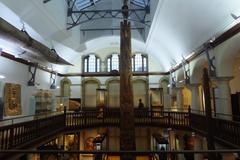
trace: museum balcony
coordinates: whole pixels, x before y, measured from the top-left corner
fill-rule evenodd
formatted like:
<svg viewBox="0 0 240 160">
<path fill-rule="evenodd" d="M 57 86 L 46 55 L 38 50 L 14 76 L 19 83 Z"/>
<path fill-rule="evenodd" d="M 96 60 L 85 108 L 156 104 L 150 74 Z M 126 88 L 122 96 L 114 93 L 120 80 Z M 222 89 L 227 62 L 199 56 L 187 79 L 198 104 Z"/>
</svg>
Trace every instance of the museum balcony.
<svg viewBox="0 0 240 160">
<path fill-rule="evenodd" d="M 45 150 L 46 154 L 53 154 L 62 155 L 66 154 L 81 155 L 91 154 L 100 155 L 96 150 L 101 150 L 102 159 L 104 159 L 103 155 L 114 156 L 118 156 L 124 153 L 115 151 L 119 149 L 115 147 L 114 151 L 110 149 L 118 144 L 112 144 L 113 146 L 104 148 L 98 147 L 89 150 L 85 148 L 81 152 L 79 143 L 74 150 L 68 150 L 66 145 L 59 145 L 59 142 L 67 141 L 69 146 L 70 141 L 68 136 L 76 142 L 85 141 L 86 137 L 81 139 L 80 137 L 84 135 L 94 135 L 90 137 L 96 138 L 99 134 L 104 135 L 105 142 L 99 142 L 103 147 L 112 139 L 111 134 L 115 136 L 114 139 L 117 139 L 116 135 L 118 135 L 120 123 L 120 108 L 108 108 L 100 111 L 96 108 L 92 108 L 79 111 L 71 112 L 66 111 L 34 116 L 28 116 L 2 120 L 0 130 L 0 145 L 1 157 L 6 159 L 14 155 L 18 156 L 24 153 L 29 153 L 41 155 Z M 134 109 L 136 137 L 138 145 L 136 146 L 142 146 L 141 141 L 145 142 L 143 136 L 137 134 L 144 133 L 147 129 L 146 137 L 151 137 L 155 140 L 154 144 L 151 142 L 152 147 L 143 148 L 139 148 L 132 154 L 140 156 L 151 156 L 154 160 L 154 155 L 158 155 L 163 152 L 160 150 L 156 150 L 157 146 L 156 144 L 167 144 L 166 151 L 168 155 L 183 155 L 187 153 L 186 148 L 179 148 L 179 150 L 171 150 L 172 141 L 179 143 L 176 139 L 181 139 L 176 136 L 171 140 L 171 131 L 181 132 L 185 135 L 180 138 L 185 140 L 187 134 L 190 139 L 186 140 L 191 143 L 193 137 L 208 137 L 206 116 L 204 112 L 198 112 L 194 110 L 176 110 L 166 109 L 157 111 L 145 109 Z M 216 153 L 221 153 L 236 152 L 240 145 L 240 138 L 239 133 L 240 127 L 240 123 L 236 121 L 228 120 L 221 118 L 217 118 L 221 115 L 214 114 L 212 118 L 211 125 L 213 131 L 214 142 L 220 146 L 225 146 L 214 151 Z M 205 150 L 198 150 L 189 148 L 189 153 L 201 153 L 203 156 L 211 151 Z M 57 148 L 45 148 L 54 143 L 58 144 Z M 155 129 L 164 129 L 158 134 L 152 130 Z M 167 138 L 164 138 L 164 134 L 168 134 Z"/>
</svg>

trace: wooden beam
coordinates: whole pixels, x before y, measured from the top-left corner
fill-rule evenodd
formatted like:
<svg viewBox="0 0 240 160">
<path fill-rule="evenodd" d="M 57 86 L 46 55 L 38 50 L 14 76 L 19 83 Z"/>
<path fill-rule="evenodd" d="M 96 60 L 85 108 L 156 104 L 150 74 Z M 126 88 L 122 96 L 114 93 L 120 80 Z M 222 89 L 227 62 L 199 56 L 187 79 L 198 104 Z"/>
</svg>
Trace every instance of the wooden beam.
<svg viewBox="0 0 240 160">
<path fill-rule="evenodd" d="M 90 73 L 74 73 L 60 74 L 59 72 L 59 76 L 64 77 L 102 77 L 107 76 L 105 77 L 112 76 L 120 76 L 120 74 L 119 73 L 103 72 L 96 72 L 92 73 L 88 72 Z M 159 75 L 157 76 L 165 75 L 169 75 L 169 72 L 133 72 L 133 76 L 144 76 Z"/>
<path fill-rule="evenodd" d="M 17 44 L 29 52 L 40 55 L 41 56 L 46 60 L 49 62 L 57 64 L 68 65 L 73 65 L 71 64 L 59 56 L 54 49 L 51 49 L 46 46 L 38 41 L 34 39 L 24 30 L 20 30 L 6 21 L 2 18 L 0 16 L 0 34 L 1 38 L 5 39 L 10 42 L 16 44 Z"/>
<path fill-rule="evenodd" d="M 215 47 L 219 45 L 227 40 L 231 38 L 240 32 L 240 23 L 238 23 L 238 24 L 234 26 L 227 31 L 222 34 L 214 40 L 211 44 L 212 47 Z"/>
<path fill-rule="evenodd" d="M 231 38 L 240 32 L 240 23 L 238 23 L 238 24 L 234 26 L 219 36 L 212 42 L 210 44 L 210 42 L 202 44 L 200 47 L 195 50 L 195 54 L 194 54 L 188 58 L 187 57 L 186 61 L 190 62 L 192 61 L 199 56 L 204 52 L 205 52 L 206 48 L 205 46 L 208 45 L 214 48 Z M 182 63 L 179 64 L 172 69 L 171 72 L 174 72 L 182 67 Z"/>
<path fill-rule="evenodd" d="M 0 56 L 16 62 L 26 65 L 31 66 L 36 65 L 32 62 L 30 62 L 24 59 L 15 57 L 14 55 L 4 52 L 2 52 L 1 51 Z M 47 69 L 48 68 L 42 65 L 38 65 L 37 68 L 41 70 L 46 72 L 55 74 L 56 72 L 51 70 Z M 63 76 L 62 74 L 58 73 L 56 74 L 59 76 Z"/>
<path fill-rule="evenodd" d="M 131 54 L 131 31 L 130 27 L 131 27 L 130 23 L 126 20 L 125 21 L 121 22 L 120 41 L 120 150 L 123 151 L 135 150 L 136 149 L 135 138 L 135 125 L 133 99 L 132 73 Z M 128 154 L 124 155 L 121 155 L 120 158 L 122 160 L 134 160 L 135 156 Z"/>
</svg>

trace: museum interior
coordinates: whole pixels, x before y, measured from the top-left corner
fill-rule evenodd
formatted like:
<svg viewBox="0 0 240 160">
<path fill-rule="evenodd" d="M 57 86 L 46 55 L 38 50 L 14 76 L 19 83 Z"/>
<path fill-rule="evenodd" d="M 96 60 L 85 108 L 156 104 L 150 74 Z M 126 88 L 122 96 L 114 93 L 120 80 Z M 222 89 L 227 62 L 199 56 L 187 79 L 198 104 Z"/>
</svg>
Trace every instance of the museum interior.
<svg viewBox="0 0 240 160">
<path fill-rule="evenodd" d="M 128 0 L 0 0 L 0 156 L 0 160 L 181 160 L 236 160 L 240 158 L 240 4 L 238 0 Z"/>
</svg>

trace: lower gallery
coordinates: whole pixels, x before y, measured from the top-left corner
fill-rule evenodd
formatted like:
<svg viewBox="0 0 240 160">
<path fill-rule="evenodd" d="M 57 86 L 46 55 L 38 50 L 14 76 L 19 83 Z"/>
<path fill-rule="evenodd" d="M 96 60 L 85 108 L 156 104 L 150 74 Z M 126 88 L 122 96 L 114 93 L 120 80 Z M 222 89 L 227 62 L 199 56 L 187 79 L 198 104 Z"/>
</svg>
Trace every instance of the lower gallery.
<svg viewBox="0 0 240 160">
<path fill-rule="evenodd" d="M 0 0 L 0 154 L 0 160 L 207 160 L 235 160 L 240 159 L 240 51 L 239 43 L 240 39 L 239 8 L 240 4 L 239 0 L 215 1 L 202 0 L 198 2 L 190 0 L 181 1 L 175 0 L 70 0 L 26 0 L 22 1 L 12 0 Z"/>
</svg>

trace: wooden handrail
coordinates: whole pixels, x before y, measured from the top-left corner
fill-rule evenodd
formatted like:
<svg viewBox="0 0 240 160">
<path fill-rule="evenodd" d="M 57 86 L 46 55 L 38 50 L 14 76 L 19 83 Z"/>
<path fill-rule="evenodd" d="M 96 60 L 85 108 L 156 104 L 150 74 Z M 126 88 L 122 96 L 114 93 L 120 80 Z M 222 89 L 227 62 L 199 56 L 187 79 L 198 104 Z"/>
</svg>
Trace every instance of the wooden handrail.
<svg viewBox="0 0 240 160">
<path fill-rule="evenodd" d="M 0 127 L 0 150 L 7 150 L 22 146 L 26 144 L 30 144 L 38 138 L 46 138 L 50 134 L 58 133 L 62 133 L 62 131 L 75 131 L 87 128 L 106 127 L 119 127 L 120 123 L 120 114 L 119 109 L 107 109 L 102 112 L 96 111 L 91 111 L 69 112 L 40 119 L 35 119 L 28 121 Z M 198 133 L 205 135 L 207 134 L 206 129 L 205 122 L 206 120 L 204 115 L 200 115 L 195 113 L 187 112 L 165 111 L 149 111 L 146 109 L 137 109 L 134 111 L 135 117 L 135 126 L 138 127 L 146 126 L 157 127 L 162 127 L 186 130 L 192 130 Z M 214 124 L 214 134 L 215 139 L 219 140 L 224 139 L 223 143 L 226 142 L 231 144 L 235 147 L 240 148 L 240 123 L 232 121 L 218 119 L 214 118 L 213 120 Z"/>
<path fill-rule="evenodd" d="M 159 150 L 151 151 L 153 150 L 127 151 L 119 151 L 97 150 L 93 151 L 77 150 L 28 150 L 25 149 L 21 150 L 0 150 L 0 153 L 26 153 L 30 154 L 45 153 L 52 153 L 69 154 L 67 153 L 74 154 L 102 154 L 115 155 L 126 154 L 143 155 L 158 154 L 165 153 L 178 154 L 191 153 L 195 154 L 212 153 L 239 153 L 240 151 L 240 149 L 225 149 L 207 150 Z"/>
</svg>

